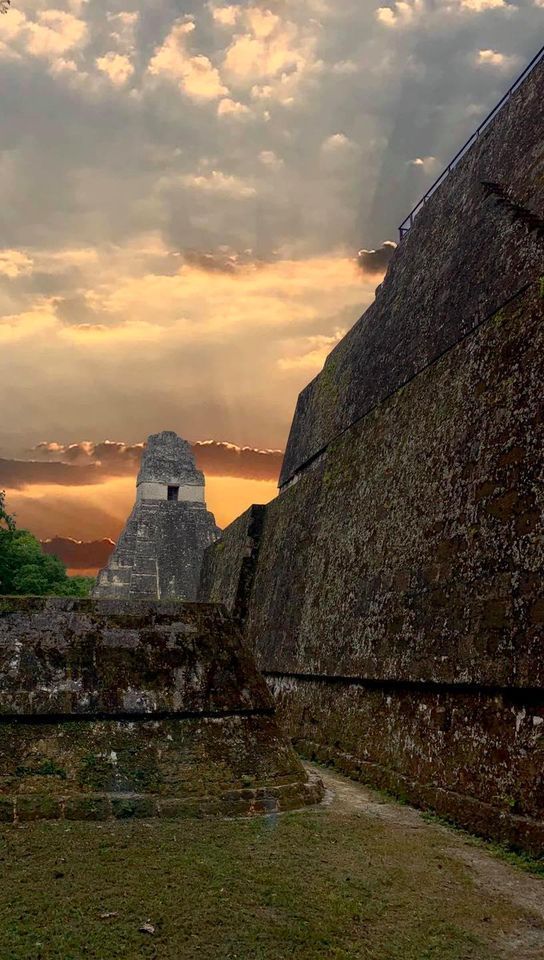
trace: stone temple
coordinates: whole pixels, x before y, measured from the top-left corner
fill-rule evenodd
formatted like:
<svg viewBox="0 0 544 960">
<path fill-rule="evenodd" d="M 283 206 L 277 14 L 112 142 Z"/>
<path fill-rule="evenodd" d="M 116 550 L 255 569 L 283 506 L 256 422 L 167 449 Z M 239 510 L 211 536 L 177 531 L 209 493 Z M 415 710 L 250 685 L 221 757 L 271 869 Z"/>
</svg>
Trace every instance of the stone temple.
<svg viewBox="0 0 544 960">
<path fill-rule="evenodd" d="M 214 517 L 206 508 L 204 493 L 204 474 L 197 469 L 189 443 L 171 431 L 163 431 L 148 438 L 136 484 L 136 502 L 106 567 L 100 571 L 94 591 L 95 597 L 195 600 L 204 549 L 214 542 L 219 534 Z"/>
</svg>

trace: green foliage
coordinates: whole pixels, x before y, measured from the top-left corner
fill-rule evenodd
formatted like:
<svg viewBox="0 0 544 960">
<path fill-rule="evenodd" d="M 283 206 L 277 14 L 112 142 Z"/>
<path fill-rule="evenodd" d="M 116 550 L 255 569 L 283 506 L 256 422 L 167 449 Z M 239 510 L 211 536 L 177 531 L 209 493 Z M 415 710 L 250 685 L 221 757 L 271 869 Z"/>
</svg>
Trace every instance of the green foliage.
<svg viewBox="0 0 544 960">
<path fill-rule="evenodd" d="M 61 560 L 55 556 L 45 554 L 38 540 L 27 530 L 17 529 L 14 518 L 7 512 L 5 504 L 5 492 L 0 490 L 0 595 L 49 595 L 83 597 L 88 596 L 94 582 L 94 578 L 81 576 L 69 577 Z"/>
<path fill-rule="evenodd" d="M 0 494 L 0 529 L 2 529 L 2 523 L 4 523 L 6 528 L 11 531 L 15 529 L 15 521 L 13 516 L 7 513 L 5 505 L 5 491 L 1 489 Z"/>
</svg>

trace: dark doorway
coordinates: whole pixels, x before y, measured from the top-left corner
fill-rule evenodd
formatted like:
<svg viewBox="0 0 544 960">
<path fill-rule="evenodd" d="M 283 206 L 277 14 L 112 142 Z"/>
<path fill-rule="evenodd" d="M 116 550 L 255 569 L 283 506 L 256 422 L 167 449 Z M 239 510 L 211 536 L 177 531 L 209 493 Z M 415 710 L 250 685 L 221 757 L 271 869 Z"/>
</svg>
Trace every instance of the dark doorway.
<svg viewBox="0 0 544 960">
<path fill-rule="evenodd" d="M 178 499 L 179 486 L 171 486 L 169 485 L 167 489 L 167 499 L 170 501 L 177 501 Z"/>
</svg>

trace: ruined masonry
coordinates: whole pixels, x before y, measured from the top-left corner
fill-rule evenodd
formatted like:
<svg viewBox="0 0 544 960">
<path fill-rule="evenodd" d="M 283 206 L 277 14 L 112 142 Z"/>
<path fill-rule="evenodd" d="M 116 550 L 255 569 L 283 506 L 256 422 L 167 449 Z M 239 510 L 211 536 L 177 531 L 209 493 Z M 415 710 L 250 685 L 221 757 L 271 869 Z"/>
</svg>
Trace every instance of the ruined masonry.
<svg viewBox="0 0 544 960">
<path fill-rule="evenodd" d="M 217 537 L 219 532 L 212 514 L 206 510 L 204 495 L 204 474 L 196 468 L 190 444 L 169 430 L 148 437 L 137 481 L 136 502 L 106 567 L 100 571 L 93 593 L 94 597 L 124 597 L 192 600 L 196 598 L 203 552 Z"/>
<path fill-rule="evenodd" d="M 273 701 L 230 615 L 217 605 L 142 600 L 0 597 L 0 822 L 21 822 L 40 819 L 97 820 L 155 817 L 178 818 L 269 813 L 319 802 L 324 791 L 318 778 L 309 778 L 276 721 Z"/>
<path fill-rule="evenodd" d="M 544 53 L 424 205 L 396 250 L 375 301 L 328 357 L 323 370 L 299 395 L 283 464 L 280 495 L 268 505 L 251 508 L 224 531 L 221 540 L 205 552 L 200 599 L 224 603 L 238 617 L 277 702 L 282 720 L 300 753 L 334 765 L 352 777 L 383 787 L 474 830 L 540 855 L 544 852 L 544 197 Z"/>
</svg>

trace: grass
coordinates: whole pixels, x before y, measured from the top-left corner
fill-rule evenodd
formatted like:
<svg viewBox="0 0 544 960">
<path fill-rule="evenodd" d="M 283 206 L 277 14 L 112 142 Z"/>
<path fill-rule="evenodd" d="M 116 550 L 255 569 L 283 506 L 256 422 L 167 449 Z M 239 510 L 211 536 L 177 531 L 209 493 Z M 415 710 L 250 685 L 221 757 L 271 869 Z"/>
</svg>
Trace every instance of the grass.
<svg viewBox="0 0 544 960">
<path fill-rule="evenodd" d="M 138 821 L 119 823 L 40 822 L 0 829 L 0 875 L 9 879 L 0 887 L 1 960 L 131 960 L 138 957 L 159 960 L 457 960 L 494 960 L 497 955 L 494 944 L 523 921 L 523 913 L 504 901 L 477 894 L 467 867 L 447 854 L 448 838 L 427 826 L 417 831 L 388 826 L 359 812 L 334 808 L 294 813 L 280 817 L 233 821 Z M 139 930 L 148 919 L 155 928 L 153 935 Z"/>
<path fill-rule="evenodd" d="M 486 839 L 469 832 L 455 822 L 431 811 L 424 810 L 420 812 L 422 820 L 428 823 L 446 827 L 458 834 L 468 843 L 481 848 L 493 856 L 511 865 L 535 876 L 544 877 L 544 857 L 537 858 L 529 855 L 506 844 Z M 374 795 L 380 796 L 384 802 L 406 806 L 412 806 L 409 799 L 400 791 L 395 792 L 368 785 Z M 324 764 L 313 760 L 312 763 L 315 768 L 325 770 L 330 769 L 334 770 L 334 764 Z"/>
<path fill-rule="evenodd" d="M 521 851 L 517 851 L 508 845 L 478 837 L 449 820 L 434 813 L 425 811 L 421 815 L 424 821 L 447 827 L 461 835 L 466 842 L 484 849 L 492 855 L 516 868 L 537 876 L 544 877 L 544 858 L 535 858 Z"/>
</svg>

